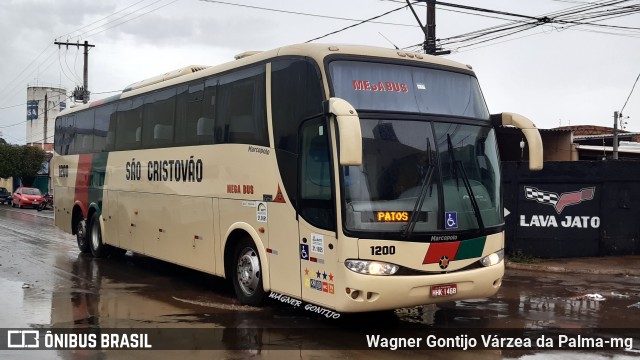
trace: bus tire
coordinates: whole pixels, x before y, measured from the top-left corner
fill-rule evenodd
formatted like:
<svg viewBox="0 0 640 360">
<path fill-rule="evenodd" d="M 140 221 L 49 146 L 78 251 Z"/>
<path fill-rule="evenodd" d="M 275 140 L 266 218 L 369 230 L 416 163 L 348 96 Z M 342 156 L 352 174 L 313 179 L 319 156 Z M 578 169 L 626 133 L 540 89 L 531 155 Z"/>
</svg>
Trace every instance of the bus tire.
<svg viewBox="0 0 640 360">
<path fill-rule="evenodd" d="M 86 219 L 81 219 L 76 226 L 76 235 L 78 247 L 81 253 L 87 253 L 91 252 L 86 227 Z"/>
<path fill-rule="evenodd" d="M 258 306 L 263 302 L 265 295 L 262 278 L 262 269 L 259 254 L 253 241 L 247 238 L 242 238 L 234 249 L 232 281 L 236 295 L 242 305 Z"/>
<path fill-rule="evenodd" d="M 102 235 L 101 228 L 99 220 L 99 215 L 95 211 L 91 217 L 90 225 L 89 240 L 90 250 L 94 257 L 99 258 L 107 257 L 109 254 L 110 247 L 102 242 Z"/>
</svg>

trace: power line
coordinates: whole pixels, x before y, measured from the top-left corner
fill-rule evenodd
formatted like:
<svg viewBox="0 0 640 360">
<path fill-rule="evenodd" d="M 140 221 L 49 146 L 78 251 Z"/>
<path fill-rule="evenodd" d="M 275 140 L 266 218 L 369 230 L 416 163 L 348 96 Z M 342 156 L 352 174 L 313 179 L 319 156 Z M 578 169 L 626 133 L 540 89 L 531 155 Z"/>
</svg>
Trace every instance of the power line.
<svg viewBox="0 0 640 360">
<path fill-rule="evenodd" d="M 463 34 L 444 39 L 437 39 L 441 45 L 449 45 L 453 43 L 461 43 L 455 50 L 465 47 L 472 46 L 507 36 L 545 24 L 555 23 L 569 25 L 564 28 L 568 28 L 572 26 L 591 26 L 612 29 L 620 31 L 631 31 L 640 30 L 640 28 L 626 27 L 614 25 L 600 24 L 584 21 L 602 17 L 594 21 L 603 21 L 603 17 L 610 18 L 628 15 L 634 13 L 639 12 L 640 8 L 635 6 L 627 7 L 623 7 L 617 6 L 615 11 L 608 11 L 611 9 L 599 10 L 612 6 L 618 5 L 629 0 L 611 0 L 573 7 L 543 15 L 534 17 L 519 14 L 499 12 L 506 15 L 528 18 L 528 21 L 512 21 L 506 24 L 500 25 Z M 486 11 L 492 13 L 496 11 L 453 4 L 457 8 L 462 8 L 474 11 Z M 576 14 L 587 12 L 579 17 Z M 451 4 L 437 2 L 436 4 L 443 4 L 451 5 Z M 476 40 L 470 44 L 466 43 Z"/>
<path fill-rule="evenodd" d="M 227 5 L 240 7 L 274 12 L 281 13 L 321 18 L 347 21 L 360 22 L 365 20 L 359 19 L 332 16 L 309 13 L 294 11 L 262 7 L 228 2 L 215 0 L 200 0 L 200 1 Z M 399 23 L 385 22 L 375 21 L 369 21 L 372 23 L 387 25 L 399 26 L 406 27 L 418 27 L 415 25 L 405 24 Z"/>
<path fill-rule="evenodd" d="M 404 5 L 404 6 L 388 11 L 384 13 L 365 20 L 360 21 L 360 22 L 332 32 L 326 34 L 312 39 L 305 42 L 306 43 L 307 43 L 338 33 L 346 30 L 363 24 L 387 15 L 400 10 L 404 9 L 408 7 L 408 5 Z"/>
<path fill-rule="evenodd" d="M 28 68 L 48 50 L 51 46 L 51 44 L 50 44 L 44 48 L 42 52 L 38 55 L 13 79 L 8 83 L 4 86 L 5 91 L 0 91 L 0 94 L 3 94 L 9 86 L 21 76 Z"/>
<path fill-rule="evenodd" d="M 55 61 L 54 55 L 57 53 L 54 49 L 49 55 L 46 59 L 45 59 L 28 73 L 20 78 L 22 83 L 25 79 L 30 76 L 36 71 L 40 69 L 40 66 L 44 66 L 44 64 L 48 62 L 46 61 L 50 61 L 49 65 L 46 66 L 45 70 L 49 68 Z M 18 95 L 18 92 L 14 91 L 19 84 L 17 82 L 15 85 L 6 87 L 2 90 L 0 90 L 0 96 L 4 101 L 8 101 L 14 98 Z M 10 95 L 13 94 L 13 96 Z"/>
<path fill-rule="evenodd" d="M 152 5 L 160 2 L 163 0 L 158 0 L 148 5 L 122 17 L 102 25 L 99 27 L 92 29 L 81 34 L 80 36 L 88 33 L 87 38 L 97 35 L 114 28 L 134 20 L 172 4 L 180 0 L 174 0 L 170 2 L 160 6 L 152 9 L 139 15 L 116 24 L 112 26 L 102 30 L 94 33 L 89 33 L 92 31 L 98 29 L 103 26 L 116 21 L 124 19 L 124 18 Z"/>
<path fill-rule="evenodd" d="M 0 98 L 6 101 L 7 99 L 6 94 L 12 93 L 16 94 L 15 89 L 25 80 L 22 80 L 30 75 L 37 70 L 34 69 L 24 76 L 22 75 L 35 64 L 37 60 L 41 58 L 52 46 L 52 44 L 48 44 L 31 62 L 10 81 L 4 85 L 0 91 Z M 88 24 L 74 30 L 57 38 L 62 38 L 79 31 L 124 11 L 147 0 L 142 0 L 134 3 L 101 19 Z M 40 66 L 47 62 L 56 52 L 52 51 L 45 60 L 44 60 L 37 66 Z M 91 36 L 101 33 L 122 24 L 117 24 L 117 25 L 93 34 Z M 85 32 L 73 37 L 79 39 L 81 35 L 87 34 Z M 151 4 L 152 5 L 162 0 L 158 0 Z M 144 7 L 134 11 L 134 13 L 144 8 Z M 89 31 L 91 31 L 101 28 L 98 27 Z M 131 13 L 124 16 L 125 17 L 131 15 Z M 114 20 L 116 21 L 121 19 L 124 17 Z M 71 80 L 73 84 L 76 81 Z M 148 12 L 142 15 L 146 15 Z M 158 10 L 155 9 L 151 11 Z"/>
<path fill-rule="evenodd" d="M 57 38 L 64 38 L 72 34 L 97 23 L 107 19 L 108 18 L 112 16 L 122 12 L 132 7 L 145 1 L 147 0 L 140 0 L 142 1 L 135 2 L 135 3 L 124 8 L 109 15 L 93 22 L 89 24 L 83 26 L 69 33 L 60 36 Z M 74 37 L 78 37 L 80 36 L 76 36 Z"/>
<path fill-rule="evenodd" d="M 67 75 L 67 73 L 64 68 L 62 64 L 60 52 L 61 52 L 61 49 L 58 50 L 58 55 L 60 66 L 61 69 L 66 78 L 75 84 L 77 83 L 77 79 L 73 79 Z M 66 55 L 65 57 L 65 64 L 66 62 Z M 68 63 L 67 66 L 68 68 Z"/>
<path fill-rule="evenodd" d="M 6 128 L 23 124 L 24 124 L 31 120 L 26 120 L 21 122 L 14 124 L 6 126 L 0 126 L 0 128 Z M 54 136 L 55 135 L 50 135 L 52 136 L 47 136 L 47 138 L 42 138 L 38 140 L 32 141 L 30 142 L 33 143 L 41 143 L 42 141 Z M 47 110 L 47 114 L 48 113 L 57 109 L 57 107 L 52 107 Z M 65 99 L 61 100 L 61 102 L 69 100 L 73 96 L 67 96 Z M 14 137 L 12 138 L 19 140 L 21 143 L 21 140 Z M 24 142 L 26 142 L 26 137 L 25 135 Z"/>
<path fill-rule="evenodd" d="M 0 126 L 0 128 L 7 128 L 19 125 L 24 124 L 28 121 L 27 120 L 23 120 L 25 121 L 22 121 L 18 123 L 12 124 L 10 125 Z"/>
<path fill-rule="evenodd" d="M 621 110 L 620 111 L 621 114 L 622 112 L 626 106 L 634 90 L 637 83 L 640 78 L 640 74 L 639 74 L 635 81 L 630 93 L 627 98 L 627 99 L 624 104 Z"/>
</svg>

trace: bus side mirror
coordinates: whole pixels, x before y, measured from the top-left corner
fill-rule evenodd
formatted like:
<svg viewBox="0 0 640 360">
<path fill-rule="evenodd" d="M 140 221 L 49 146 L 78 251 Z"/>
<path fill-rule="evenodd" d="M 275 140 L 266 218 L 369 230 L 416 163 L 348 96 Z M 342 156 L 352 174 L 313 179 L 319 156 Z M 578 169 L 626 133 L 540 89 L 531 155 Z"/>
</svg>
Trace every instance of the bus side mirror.
<svg viewBox="0 0 640 360">
<path fill-rule="evenodd" d="M 362 137 L 360 123 L 358 115 L 356 111 L 350 103 L 343 99 L 339 98 L 330 98 L 328 102 L 328 112 L 335 115 L 337 123 L 339 136 L 339 164 L 345 166 L 358 166 L 362 164 Z"/>
<path fill-rule="evenodd" d="M 505 112 L 500 114 L 490 115 L 495 125 L 512 126 L 521 129 L 527 141 L 529 148 L 529 167 L 531 171 L 541 170 L 543 167 L 543 148 L 540 134 L 534 123 L 524 116 L 513 113 Z"/>
</svg>

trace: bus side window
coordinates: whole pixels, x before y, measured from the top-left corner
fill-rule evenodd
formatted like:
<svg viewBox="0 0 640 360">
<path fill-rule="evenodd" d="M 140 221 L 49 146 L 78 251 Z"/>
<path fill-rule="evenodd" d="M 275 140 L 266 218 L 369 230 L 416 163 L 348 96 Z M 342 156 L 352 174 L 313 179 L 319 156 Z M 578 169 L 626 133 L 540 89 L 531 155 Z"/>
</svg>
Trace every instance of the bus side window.
<svg viewBox="0 0 640 360">
<path fill-rule="evenodd" d="M 56 153 L 61 154 L 61 142 L 61 138 L 62 132 L 61 133 L 63 117 L 57 117 L 55 121 L 54 142 L 54 148 Z"/>
<path fill-rule="evenodd" d="M 96 153 L 110 151 L 114 150 L 115 142 L 115 130 L 116 126 L 115 113 L 115 108 L 114 104 L 108 104 L 96 108 L 95 115 L 95 123 L 93 141 L 93 151 Z"/>
<path fill-rule="evenodd" d="M 216 106 L 217 98 L 216 98 L 219 79 L 215 78 L 213 79 L 206 79 L 203 97 L 201 116 L 198 119 L 196 125 L 196 139 L 198 144 L 214 144 L 214 127 L 216 112 Z"/>
<path fill-rule="evenodd" d="M 176 88 L 169 88 L 146 95 L 144 100 L 145 104 L 143 122 L 143 140 L 142 144 L 143 148 L 151 148 L 168 147 L 173 145 L 173 133 L 175 113 L 176 95 Z"/>
<path fill-rule="evenodd" d="M 293 206 L 297 208 L 298 170 L 298 156 L 299 126 L 304 120 L 319 115 L 323 113 L 323 95 L 321 77 L 318 70 L 311 60 L 303 58 L 275 59 L 271 65 L 271 105 L 273 121 L 274 146 L 281 178 L 286 192 Z"/>
<path fill-rule="evenodd" d="M 133 100 L 125 99 L 118 104 L 117 117 L 115 150 L 132 150 L 141 148 L 142 129 L 142 118 L 143 98 L 133 98 Z"/>
<path fill-rule="evenodd" d="M 301 162 L 300 169 L 301 173 L 300 196 L 300 213 L 304 219 L 313 225 L 323 229 L 335 230 L 335 217 L 333 195 L 331 183 L 330 149 L 325 122 L 321 117 L 306 122 L 302 127 L 301 140 Z"/>
<path fill-rule="evenodd" d="M 89 109 L 82 112 L 77 113 L 76 116 L 75 127 L 76 131 L 75 144 L 75 153 L 80 154 L 93 152 L 93 139 L 94 119 L 94 115 L 95 111 L 93 109 Z"/>
<path fill-rule="evenodd" d="M 63 144 L 62 155 L 68 155 L 75 154 L 74 150 L 75 148 L 75 115 L 66 116 L 63 125 L 64 130 L 63 131 Z"/>
<path fill-rule="evenodd" d="M 177 90 L 176 117 L 175 122 L 175 146 L 186 146 L 200 144 L 198 137 L 198 131 L 199 121 L 203 116 L 203 110 L 204 82 L 198 82 L 183 86 L 180 86 Z"/>
<path fill-rule="evenodd" d="M 266 116 L 266 93 L 265 66 L 263 65 L 225 75 L 221 78 L 218 86 L 217 107 L 217 114 L 215 128 L 215 143 L 237 143 L 269 146 L 268 132 Z"/>
</svg>

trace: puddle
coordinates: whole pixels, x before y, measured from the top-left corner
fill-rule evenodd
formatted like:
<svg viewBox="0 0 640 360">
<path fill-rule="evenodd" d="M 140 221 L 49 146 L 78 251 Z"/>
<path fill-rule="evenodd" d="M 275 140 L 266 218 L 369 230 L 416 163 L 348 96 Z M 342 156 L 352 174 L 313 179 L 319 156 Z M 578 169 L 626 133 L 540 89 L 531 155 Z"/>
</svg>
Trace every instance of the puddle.
<svg viewBox="0 0 640 360">
<path fill-rule="evenodd" d="M 46 325 L 50 324 L 51 314 L 51 293 L 40 288 L 35 284 L 30 284 L 26 288 L 24 282 L 5 280 L 7 279 L 0 279 L 0 310 L 0 322 L 3 328 L 26 328 L 35 325 Z"/>
</svg>

